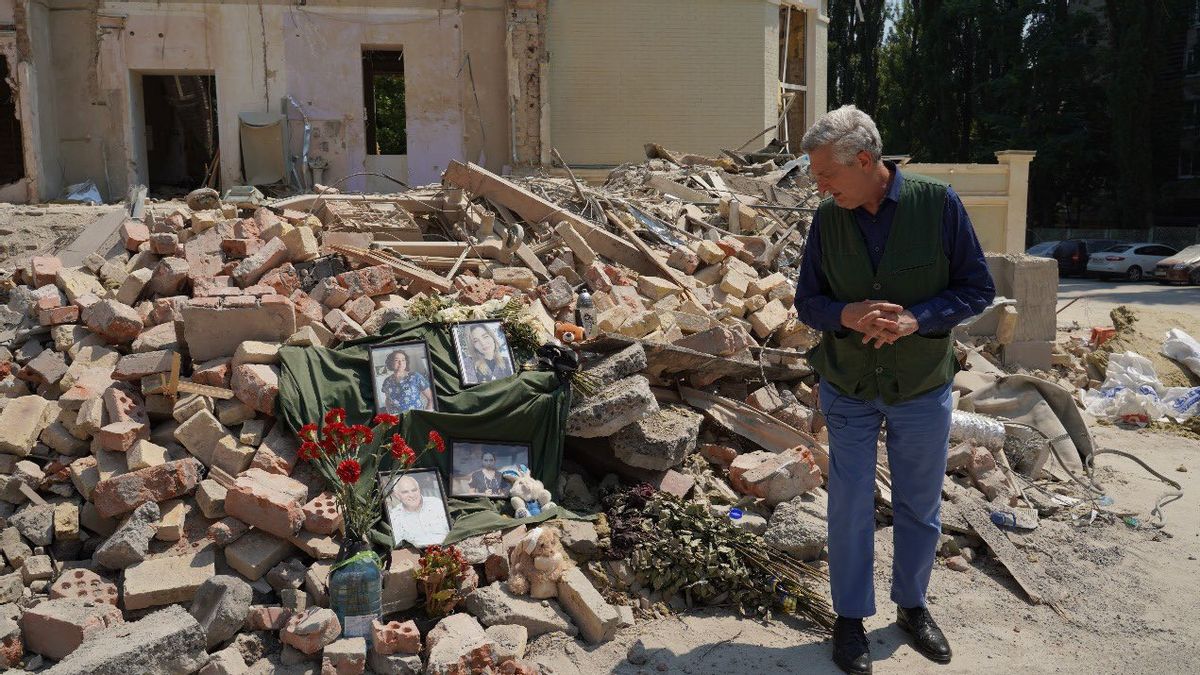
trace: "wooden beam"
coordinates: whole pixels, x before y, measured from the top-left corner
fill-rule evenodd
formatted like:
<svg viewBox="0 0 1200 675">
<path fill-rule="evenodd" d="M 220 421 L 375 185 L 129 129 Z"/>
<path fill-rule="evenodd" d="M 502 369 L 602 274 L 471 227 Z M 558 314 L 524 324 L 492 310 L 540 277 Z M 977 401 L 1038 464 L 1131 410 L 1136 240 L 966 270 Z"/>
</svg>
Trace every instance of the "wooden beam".
<svg viewBox="0 0 1200 675">
<path fill-rule="evenodd" d="M 585 219 L 538 196 L 473 163 L 465 164 L 452 160 L 442 177 L 444 182 L 464 189 L 476 197 L 483 197 L 496 204 L 506 207 L 526 221 L 532 223 L 544 223 L 553 226 L 559 222 L 567 222 L 597 253 L 643 274 L 657 275 L 658 271 L 650 262 L 644 259 L 639 249 L 633 244 L 593 224 Z"/>
<path fill-rule="evenodd" d="M 396 274 L 409 281 L 416 291 L 427 292 L 448 293 L 452 288 L 452 284 L 441 276 L 392 256 L 383 251 L 375 251 L 348 246 L 338 245 L 332 245 L 331 249 L 361 263 L 372 265 L 385 265 L 393 269 Z"/>
<path fill-rule="evenodd" d="M 699 409 L 719 424 L 771 451 L 778 452 L 798 447 L 810 450 L 823 474 L 828 474 L 829 453 L 814 437 L 741 402 L 687 387 L 680 387 L 680 394 L 689 405 Z"/>
</svg>

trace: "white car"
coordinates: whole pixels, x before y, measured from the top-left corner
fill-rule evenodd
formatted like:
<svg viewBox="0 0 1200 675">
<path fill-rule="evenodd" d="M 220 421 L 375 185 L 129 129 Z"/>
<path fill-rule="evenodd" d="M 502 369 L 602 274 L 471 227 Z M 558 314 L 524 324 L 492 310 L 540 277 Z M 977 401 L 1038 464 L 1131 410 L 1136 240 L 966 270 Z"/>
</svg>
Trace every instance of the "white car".
<svg viewBox="0 0 1200 675">
<path fill-rule="evenodd" d="M 1124 243 L 1111 246 L 1104 250 L 1091 255 L 1087 264 L 1087 272 L 1093 276 L 1102 277 L 1121 276 L 1133 281 L 1138 281 L 1152 274 L 1159 261 L 1176 253 L 1176 249 L 1164 245 L 1146 242 L 1139 243 Z"/>
</svg>

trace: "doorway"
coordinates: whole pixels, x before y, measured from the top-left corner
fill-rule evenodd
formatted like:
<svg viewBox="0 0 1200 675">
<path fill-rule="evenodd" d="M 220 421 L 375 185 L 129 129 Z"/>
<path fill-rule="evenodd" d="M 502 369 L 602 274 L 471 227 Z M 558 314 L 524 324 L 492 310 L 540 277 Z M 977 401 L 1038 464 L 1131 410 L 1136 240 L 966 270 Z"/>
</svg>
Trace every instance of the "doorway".
<svg viewBox="0 0 1200 675">
<path fill-rule="evenodd" d="M 0 54 L 0 185 L 6 185 L 17 181 L 24 177 L 24 157 L 20 122 L 17 117 L 17 103 L 14 92 L 8 84 L 10 76 L 8 60 L 6 56 Z"/>
<path fill-rule="evenodd" d="M 219 145 L 215 75 L 182 74 L 178 75 L 142 75 L 148 178 L 150 192 L 156 196 L 178 195 L 205 186 L 219 188 Z"/>
<path fill-rule="evenodd" d="M 369 172 L 366 182 L 368 192 L 395 192 L 400 186 L 378 174 L 408 181 L 404 61 L 403 52 L 398 50 L 363 50 L 362 58 L 366 152 L 365 169 Z"/>
</svg>

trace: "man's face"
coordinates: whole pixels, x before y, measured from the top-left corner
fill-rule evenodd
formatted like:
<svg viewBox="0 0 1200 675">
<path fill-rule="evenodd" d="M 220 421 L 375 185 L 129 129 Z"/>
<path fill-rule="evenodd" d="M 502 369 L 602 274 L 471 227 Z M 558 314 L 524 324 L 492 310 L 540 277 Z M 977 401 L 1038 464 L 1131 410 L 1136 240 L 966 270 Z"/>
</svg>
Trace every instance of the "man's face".
<svg viewBox="0 0 1200 675">
<path fill-rule="evenodd" d="M 844 164 L 837 159 L 830 144 L 818 148 L 809 153 L 810 163 L 809 171 L 820 192 L 831 194 L 837 206 L 848 209 L 853 209 L 863 205 L 871 196 L 875 179 L 874 163 L 867 152 L 859 152 L 854 161 L 849 165 Z"/>
<path fill-rule="evenodd" d="M 408 510 L 415 510 L 420 507 L 422 499 L 419 486 L 415 480 L 409 480 L 401 479 L 398 484 L 397 488 L 401 502 Z"/>
</svg>

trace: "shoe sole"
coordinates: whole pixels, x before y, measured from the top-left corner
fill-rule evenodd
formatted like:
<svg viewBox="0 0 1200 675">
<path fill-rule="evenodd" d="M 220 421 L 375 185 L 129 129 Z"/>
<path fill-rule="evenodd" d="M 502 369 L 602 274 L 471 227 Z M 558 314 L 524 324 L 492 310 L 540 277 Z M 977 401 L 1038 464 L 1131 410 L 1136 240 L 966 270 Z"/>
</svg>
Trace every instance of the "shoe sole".
<svg viewBox="0 0 1200 675">
<path fill-rule="evenodd" d="M 835 661 L 834 663 L 841 671 L 850 675 L 872 675 L 872 669 L 851 669 L 841 665 Z"/>
</svg>

